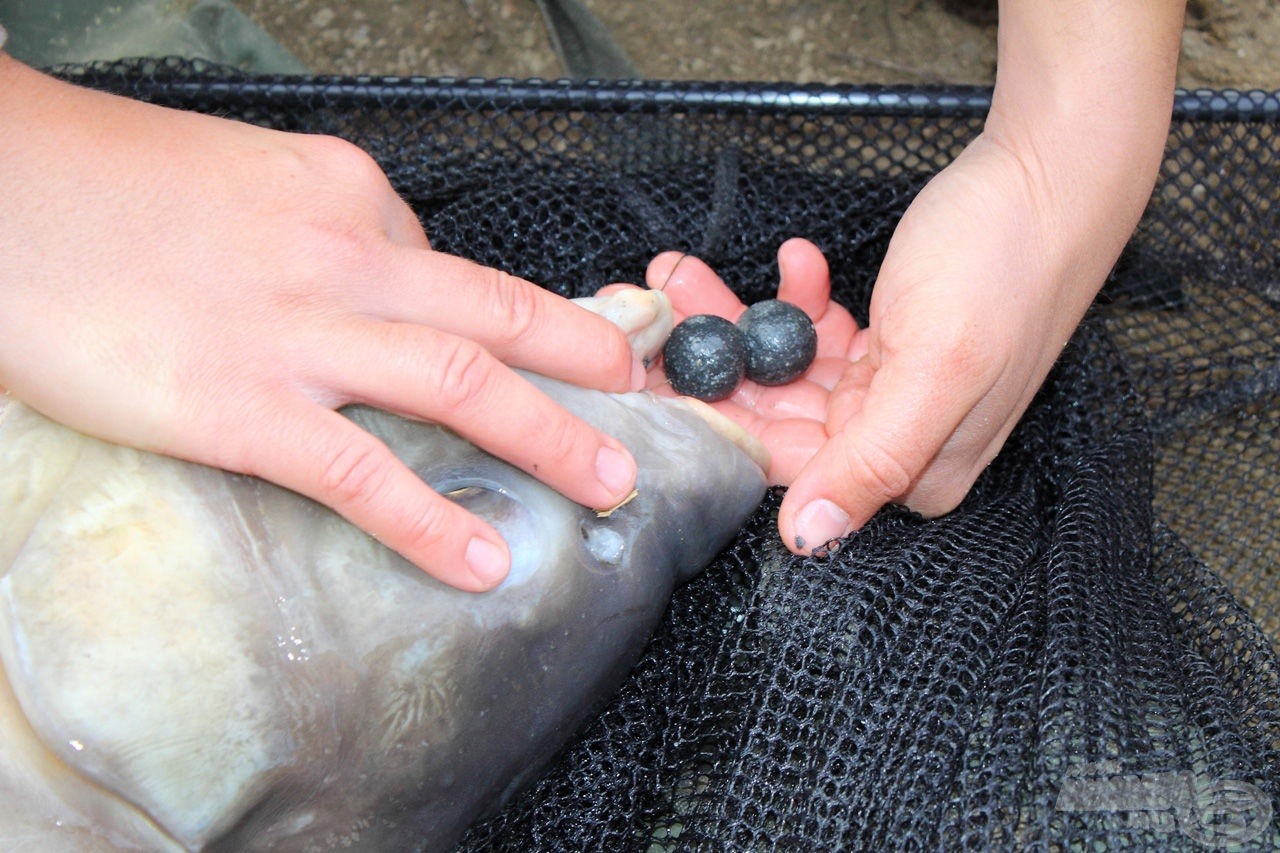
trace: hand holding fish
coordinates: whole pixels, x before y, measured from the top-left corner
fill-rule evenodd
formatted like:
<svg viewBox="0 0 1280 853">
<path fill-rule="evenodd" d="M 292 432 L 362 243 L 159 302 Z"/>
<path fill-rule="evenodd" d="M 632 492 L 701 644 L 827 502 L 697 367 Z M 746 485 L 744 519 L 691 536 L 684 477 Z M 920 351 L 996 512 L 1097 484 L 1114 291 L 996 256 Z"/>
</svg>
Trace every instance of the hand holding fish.
<svg viewBox="0 0 1280 853">
<path fill-rule="evenodd" d="M 379 441 L 333 410 L 348 403 L 364 403 L 447 426 L 580 503 L 605 509 L 623 500 L 634 487 L 635 463 L 623 444 L 578 420 L 511 370 L 515 366 L 591 388 L 623 392 L 639 385 L 641 370 L 623 333 L 609 323 L 527 282 L 430 249 L 421 225 L 372 159 L 355 147 L 333 138 L 280 133 L 226 120 L 138 103 L 59 82 L 0 54 L 0 258 L 0 387 L 57 421 L 97 437 L 268 479 L 324 503 L 443 581 L 467 589 L 486 589 L 501 581 L 511 563 L 507 546 L 492 527 L 432 491 Z"/>
</svg>

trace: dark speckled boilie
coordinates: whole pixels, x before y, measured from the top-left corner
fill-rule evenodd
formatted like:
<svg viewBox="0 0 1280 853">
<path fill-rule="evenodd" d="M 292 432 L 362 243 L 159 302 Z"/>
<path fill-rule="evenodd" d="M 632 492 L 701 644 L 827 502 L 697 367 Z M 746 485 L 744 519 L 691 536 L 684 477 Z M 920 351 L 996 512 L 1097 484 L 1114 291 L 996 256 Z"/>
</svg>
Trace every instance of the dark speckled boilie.
<svg viewBox="0 0 1280 853">
<path fill-rule="evenodd" d="M 774 299 L 754 303 L 739 319 L 737 325 L 743 333 L 746 344 L 746 378 L 763 385 L 781 385 L 793 381 L 804 373 L 812 363 L 817 350 L 817 336 L 813 323 L 803 310 L 792 304 Z"/>
<path fill-rule="evenodd" d="M 664 371 L 672 387 L 677 393 L 708 402 L 714 402 L 729 397 L 742 381 L 746 372 L 747 357 L 745 340 L 740 329 L 724 318 L 713 315 L 693 315 L 681 322 L 672 332 L 663 350 Z"/>
</svg>

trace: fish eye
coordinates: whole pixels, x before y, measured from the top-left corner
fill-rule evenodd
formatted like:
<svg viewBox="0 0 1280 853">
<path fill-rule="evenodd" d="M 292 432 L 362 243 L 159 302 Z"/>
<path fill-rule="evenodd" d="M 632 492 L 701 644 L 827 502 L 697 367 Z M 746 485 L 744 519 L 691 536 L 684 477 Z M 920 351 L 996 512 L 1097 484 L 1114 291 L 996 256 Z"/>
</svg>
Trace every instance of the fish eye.
<svg viewBox="0 0 1280 853">
<path fill-rule="evenodd" d="M 495 484 L 483 483 L 474 483 L 440 491 L 441 495 L 477 515 L 484 517 L 488 520 L 506 518 L 511 516 L 519 511 L 520 502 L 505 489 Z"/>
<path fill-rule="evenodd" d="M 523 582 L 531 576 L 547 546 L 544 541 L 548 539 L 545 525 L 539 524 L 538 513 L 527 505 L 518 494 L 492 480 L 468 477 L 449 480 L 434 486 L 440 494 L 493 526 L 507 543 L 511 556 L 511 571 L 499 588 Z"/>
</svg>

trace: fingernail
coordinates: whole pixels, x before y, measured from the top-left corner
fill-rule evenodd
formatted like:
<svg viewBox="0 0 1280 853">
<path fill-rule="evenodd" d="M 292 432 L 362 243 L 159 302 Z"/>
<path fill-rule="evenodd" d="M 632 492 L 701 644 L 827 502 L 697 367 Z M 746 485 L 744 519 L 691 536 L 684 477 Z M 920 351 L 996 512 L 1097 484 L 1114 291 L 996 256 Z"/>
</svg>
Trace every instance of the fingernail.
<svg viewBox="0 0 1280 853">
<path fill-rule="evenodd" d="M 631 490 L 635 482 L 636 472 L 635 464 L 630 455 L 622 451 L 606 445 L 598 451 L 595 468 L 598 480 L 604 485 L 615 502 Z"/>
<path fill-rule="evenodd" d="M 830 541 L 842 537 L 851 531 L 849 515 L 828 499 L 817 499 L 805 506 L 797 515 L 794 528 L 799 547 L 818 548 Z"/>
<path fill-rule="evenodd" d="M 506 577 L 509 569 L 504 549 L 491 541 L 478 537 L 473 537 L 468 543 L 464 557 L 471 572 L 487 589 L 496 586 Z"/>
<path fill-rule="evenodd" d="M 646 388 L 647 374 L 645 366 L 639 359 L 634 359 L 631 377 L 631 391 L 638 391 Z"/>
</svg>

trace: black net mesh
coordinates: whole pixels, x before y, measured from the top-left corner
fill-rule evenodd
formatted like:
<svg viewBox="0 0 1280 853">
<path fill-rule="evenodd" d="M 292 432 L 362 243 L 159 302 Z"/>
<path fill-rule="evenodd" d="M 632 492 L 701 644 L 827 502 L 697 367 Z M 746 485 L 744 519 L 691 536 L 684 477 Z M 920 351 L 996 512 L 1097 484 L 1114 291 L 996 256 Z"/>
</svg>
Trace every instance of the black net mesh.
<svg viewBox="0 0 1280 853">
<path fill-rule="evenodd" d="M 622 691 L 535 785 L 463 839 L 466 850 L 585 850 L 1128 847 L 1275 846 L 1271 806 L 1280 791 L 1280 600 L 1276 512 L 1280 505 L 1280 256 L 1280 96 L 1262 93 L 1200 92 L 1179 95 L 1162 174 L 1146 216 L 1106 288 L 1018 429 L 959 509 L 935 521 L 888 507 L 830 559 L 799 559 L 783 550 L 774 526 L 779 495 L 773 493 L 719 561 L 677 594 L 661 628 Z M 833 89 L 701 84 L 612 85 L 403 79 L 260 79 L 194 63 L 146 62 L 61 70 L 78 82 L 285 129 L 339 134 L 370 151 L 420 215 L 435 247 L 493 264 L 575 297 L 612 281 L 640 281 L 651 255 L 673 247 L 701 255 L 750 301 L 773 293 L 776 246 L 792 235 L 809 236 L 830 258 L 836 296 L 863 322 L 875 272 L 896 221 L 919 186 L 979 131 L 990 92 L 971 89 Z"/>
</svg>

